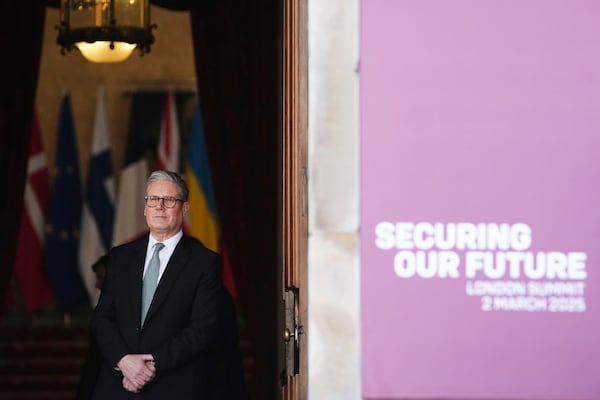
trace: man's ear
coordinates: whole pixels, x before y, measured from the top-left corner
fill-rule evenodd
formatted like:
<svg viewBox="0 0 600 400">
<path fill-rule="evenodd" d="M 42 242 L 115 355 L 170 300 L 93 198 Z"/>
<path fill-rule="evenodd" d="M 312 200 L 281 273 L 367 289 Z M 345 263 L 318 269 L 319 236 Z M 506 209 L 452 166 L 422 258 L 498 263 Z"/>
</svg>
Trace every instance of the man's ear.
<svg viewBox="0 0 600 400">
<path fill-rule="evenodd" d="M 190 206 L 189 202 L 184 202 L 183 205 L 183 214 L 184 216 L 188 214 Z"/>
</svg>

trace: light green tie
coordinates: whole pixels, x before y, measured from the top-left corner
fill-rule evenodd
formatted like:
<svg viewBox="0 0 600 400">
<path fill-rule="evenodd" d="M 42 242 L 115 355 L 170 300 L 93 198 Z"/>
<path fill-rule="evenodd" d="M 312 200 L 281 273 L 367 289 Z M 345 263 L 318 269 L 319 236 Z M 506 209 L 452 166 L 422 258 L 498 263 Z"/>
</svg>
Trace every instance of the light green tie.
<svg viewBox="0 0 600 400">
<path fill-rule="evenodd" d="M 157 242 L 154 246 L 154 251 L 143 279 L 142 294 L 142 305 L 141 324 L 143 325 L 155 291 L 157 286 L 160 266 L 159 252 L 164 248 L 164 243 Z"/>
</svg>

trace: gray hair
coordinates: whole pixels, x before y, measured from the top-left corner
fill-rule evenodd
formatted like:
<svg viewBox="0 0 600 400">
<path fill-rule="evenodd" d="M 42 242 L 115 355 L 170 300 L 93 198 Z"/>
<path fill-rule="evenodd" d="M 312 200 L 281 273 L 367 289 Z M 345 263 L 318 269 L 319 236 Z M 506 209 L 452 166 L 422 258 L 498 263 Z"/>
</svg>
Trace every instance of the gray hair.
<svg viewBox="0 0 600 400">
<path fill-rule="evenodd" d="M 188 201 L 189 191 L 188 187 L 184 179 L 178 173 L 171 171 L 162 170 L 158 170 L 151 173 L 146 182 L 146 190 L 153 182 L 158 181 L 168 181 L 174 183 L 178 186 L 180 199 L 187 202 Z"/>
</svg>

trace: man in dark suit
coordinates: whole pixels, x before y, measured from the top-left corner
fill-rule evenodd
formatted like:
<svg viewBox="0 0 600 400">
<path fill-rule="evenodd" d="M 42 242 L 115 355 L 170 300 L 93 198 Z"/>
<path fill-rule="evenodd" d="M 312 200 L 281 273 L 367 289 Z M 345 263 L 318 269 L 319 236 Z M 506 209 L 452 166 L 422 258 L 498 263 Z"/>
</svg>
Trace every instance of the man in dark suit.
<svg viewBox="0 0 600 400">
<path fill-rule="evenodd" d="M 166 171 L 154 171 L 147 180 L 144 212 L 150 233 L 139 239 L 111 250 L 107 277 L 92 319 L 93 334 L 104 359 L 103 366 L 97 381 L 93 398 L 99 400 L 115 400 L 129 398 L 195 400 L 208 398 L 214 390 L 211 386 L 211 363 L 215 360 L 214 350 L 219 347 L 220 311 L 224 309 L 226 298 L 221 276 L 221 261 L 219 255 L 206 248 L 196 239 L 183 235 L 182 224 L 189 209 L 187 185 L 178 174 Z M 146 282 L 153 274 L 158 276 Z M 153 297 L 151 291 L 156 286 Z"/>
</svg>

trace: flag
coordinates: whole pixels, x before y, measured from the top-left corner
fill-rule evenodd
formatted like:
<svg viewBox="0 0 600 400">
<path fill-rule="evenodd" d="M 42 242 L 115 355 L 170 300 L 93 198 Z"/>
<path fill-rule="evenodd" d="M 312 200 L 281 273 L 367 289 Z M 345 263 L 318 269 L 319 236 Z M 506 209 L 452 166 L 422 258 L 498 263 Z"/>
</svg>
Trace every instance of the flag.
<svg viewBox="0 0 600 400">
<path fill-rule="evenodd" d="M 180 137 L 178 117 L 176 110 L 176 106 L 175 97 L 171 89 L 169 90 L 165 98 L 161 120 L 157 156 L 157 162 L 156 166 L 158 170 L 165 170 L 179 172 L 180 164 L 181 142 Z M 186 215 L 182 228 L 185 233 L 189 235 L 189 215 Z"/>
<path fill-rule="evenodd" d="M 49 204 L 50 190 L 46 159 L 37 118 L 37 113 L 34 112 L 30 142 L 30 148 L 27 174 L 27 180 L 25 184 L 24 206 L 21 218 L 14 270 L 16 278 L 22 294 L 25 309 L 29 312 L 33 312 L 53 302 L 54 298 L 51 287 L 43 267 L 44 226 Z"/>
<path fill-rule="evenodd" d="M 160 131 L 158 152 L 157 169 L 179 172 L 180 166 L 180 136 L 178 120 L 178 116 L 176 110 L 175 99 L 172 91 L 169 90 L 166 97 L 163 111 Z"/>
<path fill-rule="evenodd" d="M 119 245 L 137 238 L 147 232 L 148 228 L 143 214 L 146 183 L 149 174 L 149 170 L 145 153 L 143 122 L 145 115 L 139 96 L 134 95 L 132 98 L 129 127 L 124 163 L 121 171 L 116 202 L 115 217 L 112 244 Z"/>
<path fill-rule="evenodd" d="M 88 297 L 79 272 L 78 259 L 79 233 L 81 218 L 81 187 L 78 154 L 69 93 L 67 92 L 63 97 L 60 108 L 55 164 L 55 175 L 52 180 L 50 205 L 46 227 L 45 250 L 45 266 L 58 304 L 63 311 L 70 311 L 87 301 Z"/>
<path fill-rule="evenodd" d="M 218 224 L 216 205 L 210 170 L 205 142 L 202 116 L 201 111 L 197 108 L 193 119 L 187 158 L 185 166 L 185 179 L 189 187 L 190 192 L 189 196 L 190 208 L 188 220 L 188 233 L 200 240 L 206 247 L 221 254 L 223 261 L 223 281 L 235 300 L 237 296 L 233 276 L 226 250 L 220 239 L 220 228 Z"/>
<path fill-rule="evenodd" d="M 233 299 L 237 301 L 237 294 L 233 272 L 228 253 L 225 243 L 222 237 L 220 237 L 219 244 L 219 252 L 222 257 L 222 277 L 224 284 L 229 291 Z"/>
<path fill-rule="evenodd" d="M 97 98 L 96 111 L 94 123 L 93 139 L 88 169 L 87 185 L 84 197 L 81 225 L 81 233 L 79 253 L 79 260 L 80 272 L 90 299 L 94 306 L 97 302 L 99 293 L 95 286 L 95 275 L 91 267 L 100 257 L 108 252 L 112 243 L 114 208 L 115 186 L 109 142 L 108 126 L 105 103 L 105 94 L 103 88 L 99 88 Z"/>
</svg>

